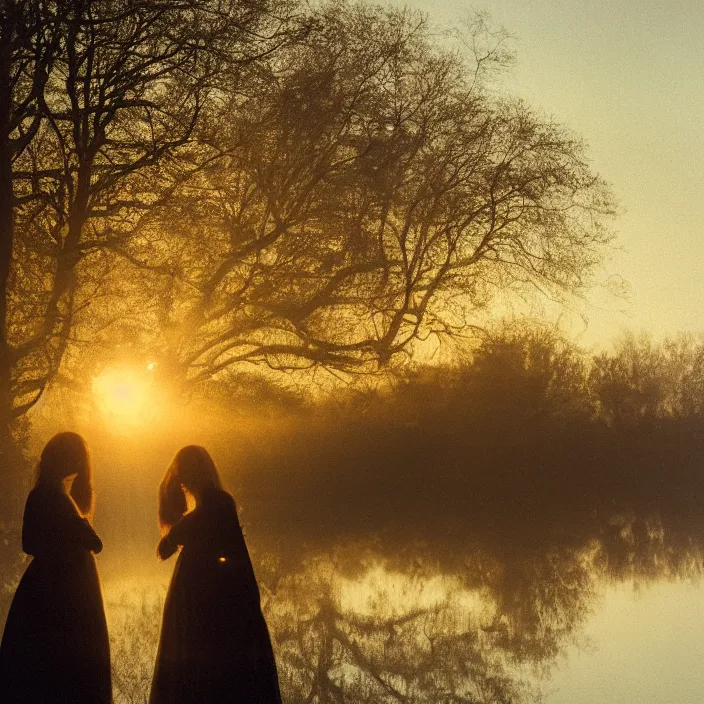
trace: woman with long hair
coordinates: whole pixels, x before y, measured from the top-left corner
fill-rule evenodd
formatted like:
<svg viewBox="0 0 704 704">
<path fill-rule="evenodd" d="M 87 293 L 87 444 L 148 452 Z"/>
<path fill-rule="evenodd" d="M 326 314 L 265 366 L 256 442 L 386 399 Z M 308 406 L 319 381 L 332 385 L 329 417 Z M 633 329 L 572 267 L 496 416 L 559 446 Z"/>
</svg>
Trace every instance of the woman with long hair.
<svg viewBox="0 0 704 704">
<path fill-rule="evenodd" d="M 5 704 L 108 704 L 112 701 L 109 645 L 100 584 L 93 553 L 101 552 L 102 544 L 90 524 L 93 508 L 92 469 L 86 445 L 81 435 L 71 432 L 62 432 L 51 438 L 41 453 L 35 486 L 29 493 L 24 513 L 22 535 L 22 550 L 33 557 L 20 582 L 12 602 L 0 647 L 0 701 Z"/>
<path fill-rule="evenodd" d="M 163 536 L 157 550 L 160 559 L 167 559 L 181 547 L 166 599 L 160 640 L 149 704 L 280 704 L 281 700 L 275 661 L 267 626 L 260 607 L 260 594 L 232 496 L 223 490 L 218 472 L 212 458 L 203 447 L 191 445 L 180 450 L 167 470 L 159 488 L 158 517 Z M 185 491 L 194 499 L 195 507 L 188 513 Z"/>
</svg>

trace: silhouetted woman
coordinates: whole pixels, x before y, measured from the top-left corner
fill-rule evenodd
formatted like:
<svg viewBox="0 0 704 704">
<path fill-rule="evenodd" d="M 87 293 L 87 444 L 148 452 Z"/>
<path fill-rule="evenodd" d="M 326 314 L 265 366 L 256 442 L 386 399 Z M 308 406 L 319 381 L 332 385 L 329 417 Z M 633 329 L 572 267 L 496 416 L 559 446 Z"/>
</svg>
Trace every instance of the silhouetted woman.
<svg viewBox="0 0 704 704">
<path fill-rule="evenodd" d="M 158 555 L 165 560 L 181 548 L 165 602 L 162 629 L 150 699 L 151 704 L 279 704 L 281 700 L 275 661 L 268 631 L 260 606 L 260 595 L 232 496 L 223 490 L 217 470 L 208 452 L 200 446 L 187 446 L 180 450 L 167 470 L 159 489 L 159 522 L 164 536 L 158 545 Z M 195 499 L 195 508 L 188 513 L 184 489 Z"/>
<path fill-rule="evenodd" d="M 0 649 L 0 701 L 5 704 L 108 704 L 112 701 L 108 636 L 99 579 L 93 554 L 101 551 L 103 545 L 88 521 L 93 505 L 91 466 L 84 439 L 76 433 L 64 432 L 54 436 L 43 449 L 39 463 L 37 481 L 26 502 L 22 532 L 22 549 L 33 557 L 19 584 L 10 609 Z"/>
</svg>

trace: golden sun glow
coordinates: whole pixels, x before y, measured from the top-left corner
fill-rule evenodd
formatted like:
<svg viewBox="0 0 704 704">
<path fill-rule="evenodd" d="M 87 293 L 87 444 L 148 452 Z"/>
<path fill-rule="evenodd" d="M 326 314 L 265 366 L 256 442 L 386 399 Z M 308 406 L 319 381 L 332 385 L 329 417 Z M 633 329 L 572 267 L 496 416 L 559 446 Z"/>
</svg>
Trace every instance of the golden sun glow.
<svg viewBox="0 0 704 704">
<path fill-rule="evenodd" d="M 150 371 L 154 369 L 155 365 L 151 364 L 144 370 L 123 367 L 106 370 L 93 380 L 93 394 L 96 405 L 103 415 L 112 421 L 122 425 L 143 425 L 145 421 L 152 417 L 155 410 L 154 406 L 155 402 Z"/>
</svg>

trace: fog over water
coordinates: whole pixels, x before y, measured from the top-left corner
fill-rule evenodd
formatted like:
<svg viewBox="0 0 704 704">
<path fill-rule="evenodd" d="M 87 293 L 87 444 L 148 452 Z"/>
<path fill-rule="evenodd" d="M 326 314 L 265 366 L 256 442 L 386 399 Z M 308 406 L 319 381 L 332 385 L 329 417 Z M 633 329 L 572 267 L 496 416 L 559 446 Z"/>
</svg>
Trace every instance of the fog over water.
<svg viewBox="0 0 704 704">
<path fill-rule="evenodd" d="M 676 684 L 678 702 L 697 701 L 703 682 L 683 676 L 682 665 L 700 654 L 699 585 L 704 550 L 703 481 L 699 463 L 704 449 L 703 420 L 698 408 L 685 405 L 699 374 L 700 346 L 682 341 L 678 356 L 633 338 L 610 355 L 592 359 L 549 333 L 528 333 L 485 344 L 465 366 L 423 370 L 382 390 L 340 392 L 311 402 L 286 395 L 268 405 L 198 403 L 171 408 L 149 426 L 122 429 L 93 421 L 82 429 L 92 447 L 98 503 L 95 521 L 106 547 L 99 560 L 112 636 L 117 701 L 142 701 L 151 679 L 161 605 L 173 564 L 157 562 L 156 486 L 175 449 L 189 441 L 209 446 L 238 505 L 275 643 L 286 701 L 302 701 L 313 691 L 325 702 L 344 692 L 345 701 L 445 701 L 568 702 L 666 702 Z M 646 351 L 656 361 L 645 384 Z"/>
<path fill-rule="evenodd" d="M 39 453 L 56 431 L 76 430 L 90 446 L 97 502 L 93 523 L 105 546 L 98 559 L 111 640 L 115 704 L 146 704 L 165 599 L 175 560 L 157 560 L 157 487 L 177 449 L 193 443 L 207 447 L 235 501 L 254 565 L 287 704 L 667 704 L 704 702 L 701 574 L 704 567 L 704 341 L 700 329 L 701 124 L 699 6 L 578 2 L 492 0 L 468 15 L 452 0 L 375 5 L 361 0 L 188 0 L 176 3 L 159 0 L 6 0 L 0 4 L 0 524 L 0 627 L 28 561 L 21 551 L 22 511 Z M 606 340 L 624 323 L 623 309 L 650 332 Z M 19 618 L 18 634 L 47 649 L 43 618 L 33 631 Z M 51 469 L 57 483 L 70 476 L 66 457 Z M 89 513 L 88 471 L 77 480 Z M 101 616 L 93 574 L 93 612 Z M 109 690 L 106 648 L 102 684 Z"/>
</svg>

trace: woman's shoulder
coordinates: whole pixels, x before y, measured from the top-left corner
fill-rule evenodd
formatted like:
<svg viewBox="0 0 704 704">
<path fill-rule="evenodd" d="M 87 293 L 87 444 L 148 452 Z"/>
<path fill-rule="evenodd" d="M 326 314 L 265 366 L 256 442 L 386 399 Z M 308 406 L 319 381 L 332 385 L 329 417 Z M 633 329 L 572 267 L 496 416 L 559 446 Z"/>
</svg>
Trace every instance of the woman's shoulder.
<svg viewBox="0 0 704 704">
<path fill-rule="evenodd" d="M 70 500 L 66 494 L 50 484 L 39 483 L 30 490 L 27 499 L 27 505 L 56 504 L 61 504 Z"/>
<path fill-rule="evenodd" d="M 47 525 L 55 526 L 62 524 L 78 511 L 69 496 L 53 486 L 42 484 L 38 484 L 29 492 L 25 505 L 23 517 L 23 531 L 34 531 L 38 526 Z"/>
<path fill-rule="evenodd" d="M 224 506 L 230 506 L 234 507 L 236 505 L 234 498 L 230 493 L 223 489 L 218 488 L 208 491 L 212 501 Z"/>
<path fill-rule="evenodd" d="M 228 492 L 222 489 L 212 489 L 207 492 L 205 504 L 209 507 L 210 511 L 214 511 L 221 514 L 230 514 L 237 515 L 237 509 L 235 501 L 232 495 Z"/>
<path fill-rule="evenodd" d="M 25 510 L 51 510 L 56 511 L 62 514 L 80 514 L 72 498 L 64 491 L 59 488 L 49 484 L 39 483 L 30 491 L 27 498 Z"/>
</svg>

